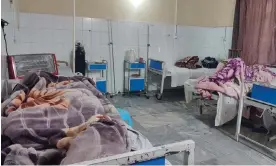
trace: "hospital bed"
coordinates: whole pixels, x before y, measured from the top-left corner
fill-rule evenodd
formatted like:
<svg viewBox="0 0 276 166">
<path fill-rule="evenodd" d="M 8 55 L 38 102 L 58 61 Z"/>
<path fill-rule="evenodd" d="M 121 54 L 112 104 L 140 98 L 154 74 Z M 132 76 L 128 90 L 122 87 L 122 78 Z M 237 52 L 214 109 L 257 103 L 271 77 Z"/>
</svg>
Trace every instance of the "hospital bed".
<svg viewBox="0 0 276 166">
<path fill-rule="evenodd" d="M 157 147 L 148 146 L 146 149 L 141 149 L 133 152 L 123 153 L 125 154 L 120 154 L 103 158 L 101 158 L 89 161 L 85 161 L 80 163 L 75 163 L 78 165 L 105 165 L 109 164 L 114 165 L 131 165 L 129 164 L 136 165 L 170 165 L 170 162 L 165 158 L 171 155 L 182 154 L 183 154 L 183 165 L 193 165 L 194 163 L 194 153 L 195 145 L 194 141 L 190 140 L 186 140 L 188 141 L 185 141 L 169 144 L 164 145 Z M 8 80 L 9 84 L 10 90 L 20 81 L 18 80 Z"/>
<path fill-rule="evenodd" d="M 80 163 L 75 163 L 78 165 L 104 165 L 108 164 L 117 165 L 131 165 L 129 164 L 138 165 L 171 165 L 166 158 L 167 156 L 174 155 L 179 153 L 183 153 L 183 165 L 194 165 L 194 154 L 195 144 L 193 140 L 188 140 L 176 143 L 164 145 L 157 147 L 152 147 L 151 145 L 147 145 L 144 149 L 139 149 L 136 151 L 116 155 L 97 159 L 88 161 L 84 161 Z M 62 61 L 57 63 L 65 64 L 65 66 L 58 65 L 59 75 L 62 75 L 68 77 L 75 75 L 70 68 L 67 62 Z M 8 91 L 8 96 L 15 85 L 21 81 L 18 79 L 11 79 L 6 81 L 8 85 L 5 87 L 9 89 L 4 89 L 4 90 Z M 2 89 L 3 90 L 3 86 Z"/>
<path fill-rule="evenodd" d="M 184 84 L 184 89 L 185 99 L 186 103 L 190 103 L 193 99 L 197 99 L 197 107 L 200 113 L 201 114 L 202 114 L 204 106 L 210 106 L 215 109 L 217 113 L 215 121 L 215 125 L 218 126 L 222 125 L 236 117 L 237 112 L 239 104 L 239 101 L 233 98 L 218 92 L 212 92 L 210 97 L 208 98 L 202 98 L 201 96 L 195 88 L 195 86 L 198 80 L 196 79 L 188 79 Z M 274 72 L 275 72 L 275 68 L 270 68 L 268 69 Z"/>
<path fill-rule="evenodd" d="M 196 69 L 180 68 L 173 65 L 168 64 L 162 60 L 158 60 L 150 58 L 148 60 L 148 73 L 152 73 L 161 76 L 161 80 L 159 88 L 160 88 L 159 92 L 156 94 L 156 98 L 161 101 L 163 94 L 164 86 L 164 82 L 167 77 L 171 77 L 172 78 L 171 87 L 183 86 L 185 81 L 189 79 L 194 79 L 198 78 L 202 76 L 207 76 L 212 75 L 215 71 L 215 69 L 200 68 Z M 147 89 L 149 86 L 149 81 L 147 81 Z M 149 77 L 149 74 L 147 74 L 147 77 Z M 149 78 L 146 79 L 149 80 Z"/>
</svg>

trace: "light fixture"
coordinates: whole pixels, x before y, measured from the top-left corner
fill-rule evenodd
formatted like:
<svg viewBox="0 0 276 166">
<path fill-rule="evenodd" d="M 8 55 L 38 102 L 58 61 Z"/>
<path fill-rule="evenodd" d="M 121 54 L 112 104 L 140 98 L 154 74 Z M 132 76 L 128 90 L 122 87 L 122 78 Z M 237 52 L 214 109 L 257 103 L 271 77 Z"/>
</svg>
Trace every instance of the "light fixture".
<svg viewBox="0 0 276 166">
<path fill-rule="evenodd" d="M 130 0 L 134 7 L 136 8 L 141 4 L 143 0 Z"/>
</svg>

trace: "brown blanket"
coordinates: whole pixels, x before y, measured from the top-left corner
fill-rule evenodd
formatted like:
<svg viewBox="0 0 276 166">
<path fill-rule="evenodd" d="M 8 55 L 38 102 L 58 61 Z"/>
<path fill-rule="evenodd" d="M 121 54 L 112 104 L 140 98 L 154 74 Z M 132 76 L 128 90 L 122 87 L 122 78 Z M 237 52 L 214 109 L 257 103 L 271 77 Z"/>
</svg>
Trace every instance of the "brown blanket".
<svg viewBox="0 0 276 166">
<path fill-rule="evenodd" d="M 198 65 L 197 64 L 199 60 L 199 57 L 197 56 L 190 56 L 186 57 L 177 61 L 175 64 L 175 66 L 182 68 L 186 68 L 191 69 L 202 68 L 200 67 L 202 66 Z"/>
<path fill-rule="evenodd" d="M 42 164 L 38 162 L 42 153 L 34 153 L 37 155 L 31 155 L 27 153 L 29 148 L 36 150 L 44 151 L 50 148 L 63 150 L 67 151 L 66 155 L 61 164 L 71 164 L 78 162 L 100 158 L 106 156 L 118 154 L 130 151 L 125 123 L 120 120 L 113 105 L 94 87 L 94 82 L 90 79 L 78 76 L 69 78 L 63 77 L 58 77 L 42 71 L 38 76 L 35 72 L 26 76 L 21 85 L 16 86 L 12 95 L 2 105 L 2 134 L 10 138 L 13 144 L 18 144 L 24 148 L 27 154 L 23 157 L 19 157 L 15 155 L 21 155 L 26 153 L 14 153 L 20 149 L 10 147 L 6 156 L 9 156 L 7 162 L 1 162 L 5 164 L 30 164 L 29 161 L 31 161 L 35 164 Z M 11 163 L 10 155 L 19 160 Z M 109 114 L 111 118 L 105 118 Z"/>
</svg>

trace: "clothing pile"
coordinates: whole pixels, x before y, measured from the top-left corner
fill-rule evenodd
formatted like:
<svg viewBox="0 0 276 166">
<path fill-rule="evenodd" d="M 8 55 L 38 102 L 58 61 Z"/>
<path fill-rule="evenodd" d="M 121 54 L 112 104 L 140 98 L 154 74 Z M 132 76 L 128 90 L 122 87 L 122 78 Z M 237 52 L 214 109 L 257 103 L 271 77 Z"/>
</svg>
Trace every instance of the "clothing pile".
<svg viewBox="0 0 276 166">
<path fill-rule="evenodd" d="M 182 68 L 186 68 L 191 69 L 201 68 L 201 66 L 197 64 L 199 61 L 199 57 L 197 56 L 189 56 L 187 57 L 183 58 L 185 59 L 178 60 L 175 64 L 175 66 Z"/>
</svg>

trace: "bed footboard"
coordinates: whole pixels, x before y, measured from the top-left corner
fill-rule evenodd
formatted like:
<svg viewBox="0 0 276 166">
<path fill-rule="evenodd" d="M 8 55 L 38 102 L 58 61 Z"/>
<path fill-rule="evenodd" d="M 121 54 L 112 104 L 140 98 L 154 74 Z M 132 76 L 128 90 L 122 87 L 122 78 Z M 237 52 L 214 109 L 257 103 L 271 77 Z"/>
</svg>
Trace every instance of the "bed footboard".
<svg viewBox="0 0 276 166">
<path fill-rule="evenodd" d="M 167 75 L 166 74 L 166 68 L 165 70 L 166 63 L 163 61 L 150 58 L 149 57 L 147 64 L 148 62 L 148 69 L 147 67 L 148 72 L 151 72 L 155 74 L 160 75 L 162 76 L 160 88 L 160 93 L 157 93 L 156 96 L 157 99 L 160 100 L 162 99 L 163 92 L 164 86 L 164 81 Z M 148 77 L 148 73 L 147 75 L 147 92 L 148 90 L 149 85 L 148 82 L 149 84 Z"/>
<path fill-rule="evenodd" d="M 165 66 L 165 62 L 160 60 L 152 59 L 150 58 L 148 61 L 149 66 L 147 67 L 151 70 L 153 70 L 157 72 L 162 72 Z"/>
<path fill-rule="evenodd" d="M 77 165 L 119 165 L 165 165 L 165 157 L 171 155 L 177 154 L 183 152 L 184 152 L 183 159 L 184 160 L 183 164 L 186 165 L 193 165 L 194 163 L 194 153 L 195 145 L 194 141 L 190 140 L 185 141 L 161 146 L 143 150 L 121 154 L 104 158 L 96 159 L 97 160 L 88 161 L 80 163 L 77 163 Z"/>
</svg>

